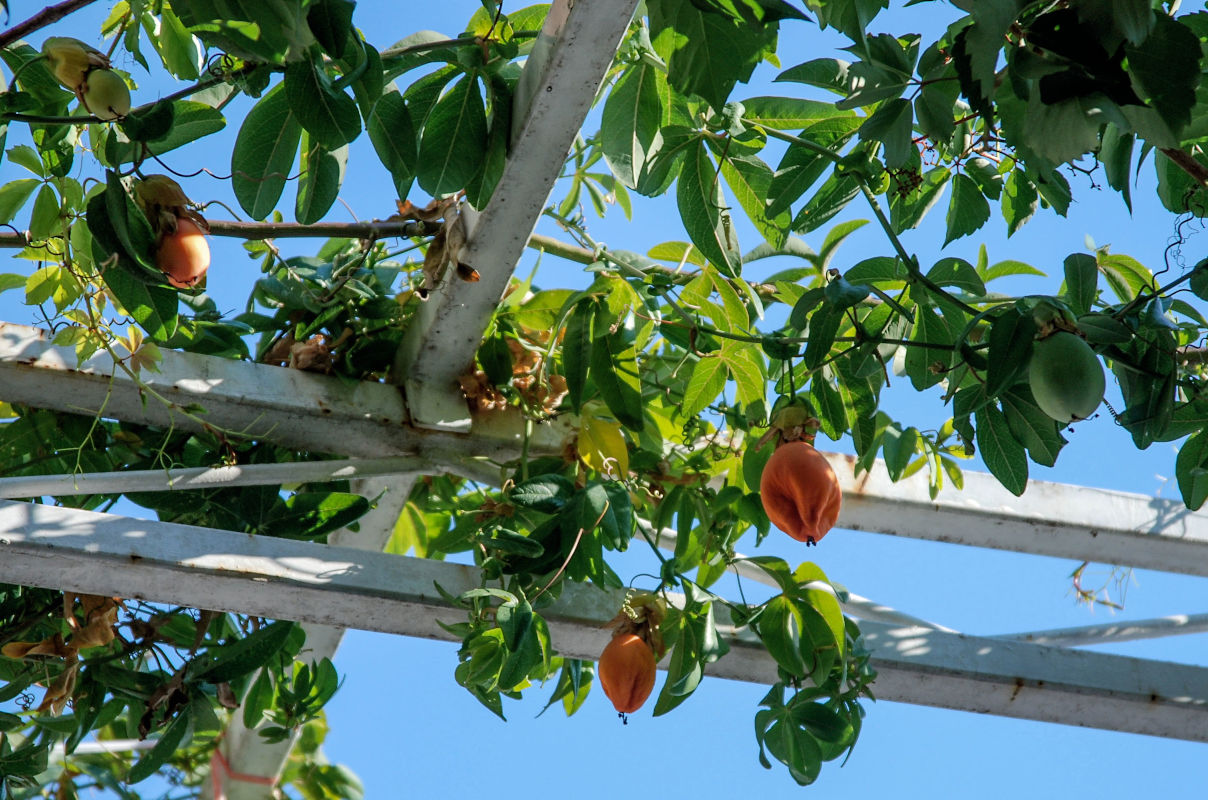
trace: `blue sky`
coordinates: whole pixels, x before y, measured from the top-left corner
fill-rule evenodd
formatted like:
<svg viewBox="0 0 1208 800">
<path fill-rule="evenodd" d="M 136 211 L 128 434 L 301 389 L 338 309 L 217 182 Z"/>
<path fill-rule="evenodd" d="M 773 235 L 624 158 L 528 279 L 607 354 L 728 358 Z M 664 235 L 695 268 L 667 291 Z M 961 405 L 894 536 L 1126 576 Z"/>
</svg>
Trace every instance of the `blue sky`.
<svg viewBox="0 0 1208 800">
<path fill-rule="evenodd" d="M 813 789 L 798 789 L 779 764 L 770 773 L 759 766 L 752 720 L 765 687 L 708 678 L 689 701 L 666 717 L 653 718 L 645 708 L 623 726 L 598 688 L 575 718 L 566 719 L 557 708 L 536 719 L 549 690 L 533 689 L 526 701 L 505 705 L 510 722 L 500 722 L 453 681 L 456 645 L 352 631 L 335 660 L 346 681 L 329 708 L 328 756 L 359 773 L 370 799 L 415 795 L 462 797 L 480 793 L 506 798 L 558 792 L 583 797 L 615 797 L 618 792 L 720 798 L 754 794 L 771 799 L 798 795 L 913 798 L 975 795 L 984 798 L 1069 795 L 1112 797 L 1203 789 L 1204 745 L 881 702 L 869 705 L 863 735 L 846 767 L 828 764 Z M 1075 604 L 1067 579 L 1074 562 L 837 530 L 808 555 L 800 545 L 774 534 L 761 550 L 797 562 L 808 556 L 854 592 L 962 631 L 983 635 L 1206 611 L 1202 579 L 1139 571 L 1129 585 L 1126 611 L 1116 614 Z M 991 260 L 1019 259 L 1059 277 L 1064 256 L 1085 250 L 1086 236 L 1159 269 L 1176 220 L 1157 206 L 1148 162 L 1135 192 L 1139 212 L 1131 218 L 1117 194 L 1087 190 L 1089 180 L 1071 176 L 1077 201 L 1065 220 L 1043 211 L 1010 240 L 1000 220 L 942 250 L 944 201 L 905 241 L 925 265 L 946 254 L 975 260 L 978 242 L 986 242 Z M 1160 443 L 1138 453 L 1127 434 L 1105 414 L 1076 428 L 1055 469 L 1030 466 L 1035 478 L 1174 497 L 1174 446 Z M 363 1 L 355 18 L 373 44 L 382 49 L 415 29 L 430 28 L 454 36 L 478 4 L 475 0 L 401 4 Z M 672 201 L 637 199 L 633 223 L 615 210 L 605 221 L 589 221 L 594 236 L 612 246 L 641 251 L 665 239 L 684 239 Z M 342 198 L 359 219 L 389 216 L 395 197 L 364 135 L 354 145 Z M 217 242 L 208 286 L 224 310 L 239 311 L 258 268 L 233 241 Z M 1208 665 L 1204 635 L 1094 648 L 1099 651 Z M 904 382 L 888 399 L 889 413 L 921 428 L 940 424 L 949 414 L 935 392 L 918 397 Z M 832 53 L 837 40 L 799 22 L 781 33 L 783 66 Z M 897 9 L 872 25 L 876 31 L 927 30 L 958 13 L 949 7 Z M 836 264 L 840 269 L 890 248 L 877 227 L 871 224 L 843 245 Z M 174 167 L 205 163 L 224 174 L 235 125 L 205 146 L 180 154 Z M 92 41 L 106 5 L 98 4 L 53 30 Z M 537 282 L 548 288 L 576 278 L 577 266 L 546 260 Z M 1002 292 L 1057 292 L 1059 279 L 993 285 Z M 200 178 L 186 187 L 194 197 L 230 197 L 225 184 Z M 768 68 L 755 88 L 738 87 L 736 97 L 796 91 L 795 84 L 768 85 Z M 29 323 L 28 312 L 10 295 L 0 297 L 0 319 Z M 136 104 L 172 90 L 150 84 L 135 92 Z M 0 162 L 0 181 L 23 177 L 20 167 Z M 1201 239 L 1193 237 L 1184 248 L 1188 262 L 1199 260 Z M 635 554 L 622 563 L 635 574 L 646 568 Z M 742 227 L 744 250 L 757 243 L 753 230 Z M 536 259 L 529 254 L 517 271 L 527 275 Z M 1108 399 L 1119 409 L 1117 388 L 1109 384 Z M 819 446 L 849 451 L 849 441 Z M 309 245 L 289 243 L 290 252 L 305 252 Z M 825 232 L 805 237 L 817 248 Z M 25 261 L 0 271 L 26 270 Z M 141 81 L 141 68 L 123 63 Z M 869 216 L 855 207 L 847 218 Z"/>
</svg>

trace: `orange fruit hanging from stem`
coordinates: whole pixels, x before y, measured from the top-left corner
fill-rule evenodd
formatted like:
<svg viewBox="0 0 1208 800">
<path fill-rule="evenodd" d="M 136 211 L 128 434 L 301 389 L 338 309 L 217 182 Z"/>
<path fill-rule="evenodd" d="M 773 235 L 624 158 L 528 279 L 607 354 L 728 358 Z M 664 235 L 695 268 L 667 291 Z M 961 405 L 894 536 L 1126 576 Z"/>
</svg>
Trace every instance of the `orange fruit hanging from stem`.
<svg viewBox="0 0 1208 800">
<path fill-rule="evenodd" d="M 188 288 L 197 284 L 204 276 L 210 264 L 210 251 L 201 227 L 188 217 L 181 217 L 176 220 L 175 231 L 164 234 L 155 255 L 156 266 L 167 275 L 168 280 L 171 285 L 178 288 Z"/>
<path fill-rule="evenodd" d="M 656 677 L 656 658 L 650 646 L 638 635 L 631 633 L 617 633 L 602 652 L 598 665 L 598 679 L 603 690 L 620 714 L 632 713 L 640 708 L 652 692 Z"/>
<path fill-rule="evenodd" d="M 837 476 L 828 461 L 806 441 L 790 441 L 782 444 L 773 452 L 762 472 L 760 483 L 762 504 L 770 520 L 791 537 L 808 545 L 817 544 L 836 522 L 840 510 L 842 495 Z"/>
</svg>

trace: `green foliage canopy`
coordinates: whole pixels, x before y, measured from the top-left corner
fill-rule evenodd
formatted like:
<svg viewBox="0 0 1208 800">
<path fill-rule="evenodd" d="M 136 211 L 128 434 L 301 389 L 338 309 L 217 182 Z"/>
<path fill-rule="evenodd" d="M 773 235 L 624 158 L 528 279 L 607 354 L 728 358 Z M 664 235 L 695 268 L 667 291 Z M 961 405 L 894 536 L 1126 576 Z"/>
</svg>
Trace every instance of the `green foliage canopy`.
<svg viewBox="0 0 1208 800">
<path fill-rule="evenodd" d="M 1063 215 L 1076 197 L 1067 174 L 1090 171 L 1132 205 L 1153 202 L 1184 218 L 1208 216 L 1208 106 L 1201 83 L 1208 16 L 1141 0 L 1077 0 L 1060 4 L 963 0 L 938 38 L 871 32 L 881 0 L 646 0 L 631 23 L 598 97 L 600 130 L 585 132 L 568 156 L 548 212 L 574 240 L 543 247 L 586 265 L 582 280 L 548 288 L 517 279 L 497 307 L 463 387 L 477 414 L 515 406 L 531 422 L 573 418 L 573 446 L 499 466 L 496 487 L 438 475 L 417 484 L 390 549 L 430 558 L 469 551 L 483 572 L 483 589 L 447 600 L 466 612 L 455 679 L 494 713 L 531 682 L 554 680 L 552 700 L 573 714 L 591 686 L 592 665 L 557 656 L 541 611 L 568 580 L 622 588 L 608 555 L 648 539 L 657 562 L 654 590 L 684 592 L 662 625 L 669 671 L 654 712 L 667 713 L 693 693 L 707 664 L 725 656 L 719 614 L 759 635 L 781 672 L 755 718 L 760 760 L 779 759 L 802 785 L 855 744 L 872 676 L 858 633 L 815 566 L 754 557 L 780 591 L 759 606 L 729 602 L 709 589 L 738 558 L 734 543 L 751 528 L 770 534 L 757 491 L 767 451 L 754 445 L 786 408 L 805 408 L 828 439 L 849 439 L 862 470 L 881 458 L 894 480 L 926 470 L 934 492 L 961 481 L 960 461 L 976 453 L 1009 491 L 1025 491 L 1029 461 L 1050 467 L 1061 455 L 1064 426 L 1036 405 L 1026 369 L 1037 339 L 1061 330 L 1082 335 L 1121 387 L 1125 406 L 1111 412 L 1139 447 L 1183 440 L 1175 470 L 1186 505 L 1198 509 L 1208 497 L 1203 356 L 1208 260 L 1161 281 L 1149 266 L 1106 249 L 1067 255 L 1048 293 L 1008 298 L 990 287 L 1005 276 L 1044 274 L 1027 263 L 946 257 L 925 265 L 900 239 L 930 214 L 945 214 L 944 245 L 974 236 L 996 218 L 1015 236 L 1040 211 Z M 8 79 L 0 100 L 0 141 L 18 127 L 29 135 L 3 153 L 14 176 L 0 188 L 0 223 L 26 221 L 27 231 L 2 237 L 26 268 L 0 275 L 0 291 L 21 292 L 81 360 L 106 350 L 135 381 L 164 348 L 324 372 L 351 381 L 391 381 L 395 354 L 446 260 L 463 270 L 446 230 L 459 198 L 482 209 L 498 188 L 525 89 L 521 76 L 548 7 L 501 9 L 486 1 L 456 38 L 419 30 L 383 48 L 359 29 L 352 0 L 117 2 L 101 32 L 143 69 L 188 85 L 111 123 L 89 115 L 57 81 L 35 45 L 0 34 Z M 115 792 L 159 772 L 197 782 L 231 707 L 270 741 L 302 731 L 301 762 L 320 760 L 321 708 L 338 683 L 330 662 L 294 663 L 303 643 L 293 624 L 0 586 L 1 699 L 26 698 L 24 714 L 0 713 L 0 781 L 10 797 L 31 796 L 50 784 L 87 780 Z M 180 167 L 175 152 L 230 127 L 237 129 L 226 178 L 241 212 L 264 226 L 246 247 L 261 269 L 243 313 L 225 316 L 204 292 L 171 287 L 155 265 L 157 232 L 130 190 L 146 174 Z M 167 430 L 4 403 L 0 394 L 0 473 L 22 475 L 308 460 L 327 457 L 207 426 L 202 408 L 181 409 L 196 425 Z M 169 521 L 316 541 L 363 515 L 373 501 L 331 484 L 126 495 Z M 332 231 L 314 255 L 285 258 L 270 240 L 282 231 L 284 189 L 297 181 L 293 219 L 305 227 L 325 224 L 344 184 L 351 143 L 365 134 L 399 200 L 427 194 L 435 203 L 399 206 L 415 226 L 397 249 L 375 234 Z M 584 214 L 673 192 L 685 237 L 639 253 L 597 245 Z M 815 26 L 841 33 L 850 59 L 823 57 L 781 68 L 778 96 L 746 96 L 743 84 L 777 53 L 781 34 L 806 35 Z M 935 429 L 894 418 L 880 404 L 891 364 L 951 415 Z M 128 762 L 69 755 L 71 771 L 47 768 L 53 744 L 72 750 L 93 732 L 115 737 L 159 735 L 159 746 Z M 302 797 L 355 796 L 355 778 L 329 765 L 286 772 Z M 836 250 L 859 229 L 884 235 L 884 253 L 844 266 Z M 115 495 L 59 497 L 56 503 L 108 509 Z M 1156 171 L 1156 199 L 1134 195 L 1140 170 Z M 675 551 L 661 555 L 649 532 L 675 530 Z M 737 230 L 749 223 L 762 241 L 740 247 Z M 860 205 L 874 222 L 834 219 Z M 797 237 L 824 229 L 817 253 Z M 790 266 L 770 273 L 758 262 L 775 256 Z"/>
</svg>

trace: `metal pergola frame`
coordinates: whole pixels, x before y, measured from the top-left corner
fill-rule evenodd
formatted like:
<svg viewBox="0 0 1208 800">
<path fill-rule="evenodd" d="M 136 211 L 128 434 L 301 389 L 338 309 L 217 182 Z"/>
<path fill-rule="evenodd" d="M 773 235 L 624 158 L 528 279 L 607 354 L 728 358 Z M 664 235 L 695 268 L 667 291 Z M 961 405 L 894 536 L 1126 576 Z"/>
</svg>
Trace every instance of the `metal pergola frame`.
<svg viewBox="0 0 1208 800">
<path fill-rule="evenodd" d="M 463 259 L 480 271 L 479 283 L 443 282 L 409 331 L 397 365 L 403 387 L 368 382 L 353 386 L 330 378 L 282 368 L 165 350 L 158 372 L 143 372 L 140 380 L 173 405 L 147 399 L 104 352 L 79 365 L 71 348 L 54 346 L 34 328 L 0 322 L 0 401 L 197 431 L 199 424 L 178 409 L 199 403 L 210 424 L 285 445 L 349 457 L 339 461 L 273 465 L 153 472 L 1 479 L 0 581 L 297 620 L 307 625 L 308 658 L 332 656 L 346 627 L 448 640 L 436 620 L 452 613 L 432 587 L 435 581 L 454 594 L 480 585 L 474 567 L 381 553 L 417 476 L 442 471 L 496 484 L 502 476 L 498 463 L 520 456 L 524 422 L 515 414 L 469 415 L 455 379 L 468 365 L 536 224 L 562 164 L 553 154 L 569 152 L 634 11 L 636 0 L 555 1 L 527 64 L 518 94 L 512 146 L 501 183 L 486 209 L 465 211 L 470 236 Z M 1076 645 L 1208 631 L 1208 614 L 993 637 L 965 635 L 851 595 L 844 611 L 860 618 L 879 676 L 874 689 L 882 699 L 1208 742 L 1208 668 L 1075 650 Z M 844 490 L 843 528 L 1208 577 L 1208 515 L 1190 513 L 1177 502 L 1132 494 L 1033 481 L 1022 498 L 1011 496 L 989 475 L 966 472 L 964 491 L 931 498 L 922 475 L 891 483 L 882 465 L 857 478 L 847 456 L 831 455 Z M 354 531 L 338 531 L 327 545 L 268 538 L 16 501 L 12 499 L 122 490 L 169 491 L 210 486 L 280 483 L 353 479 L 353 490 L 380 500 Z M 595 659 L 621 598 L 592 587 L 571 585 L 547 614 L 555 648 L 568 657 Z M 292 743 L 266 744 L 234 716 L 223 739 L 224 755 L 235 773 L 278 776 Z M 775 681 L 775 664 L 752 635 L 721 621 L 732 651 L 708 670 L 714 676 L 757 682 Z M 530 438 L 531 452 L 558 452 L 570 422 L 537 424 Z M 233 781 L 225 792 L 231 800 L 269 797 L 266 787 Z M 674 546 L 672 531 L 652 531 L 661 546 Z"/>
</svg>

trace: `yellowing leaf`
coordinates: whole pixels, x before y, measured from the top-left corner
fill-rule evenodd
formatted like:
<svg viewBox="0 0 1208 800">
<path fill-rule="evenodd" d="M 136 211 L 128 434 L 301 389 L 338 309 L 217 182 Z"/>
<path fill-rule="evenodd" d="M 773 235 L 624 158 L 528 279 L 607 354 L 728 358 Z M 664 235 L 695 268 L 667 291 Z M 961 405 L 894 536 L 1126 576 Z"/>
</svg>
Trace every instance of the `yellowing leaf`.
<svg viewBox="0 0 1208 800">
<path fill-rule="evenodd" d="M 584 416 L 579 434 L 578 445 L 580 457 L 588 467 L 600 473 L 623 479 L 629 472 L 628 448 L 620 424 L 611 421 Z"/>
</svg>

